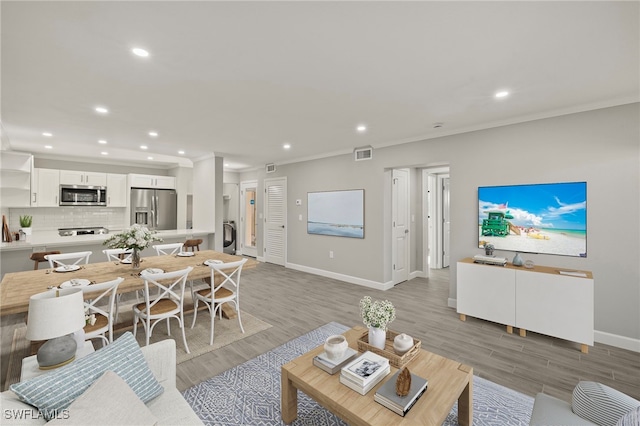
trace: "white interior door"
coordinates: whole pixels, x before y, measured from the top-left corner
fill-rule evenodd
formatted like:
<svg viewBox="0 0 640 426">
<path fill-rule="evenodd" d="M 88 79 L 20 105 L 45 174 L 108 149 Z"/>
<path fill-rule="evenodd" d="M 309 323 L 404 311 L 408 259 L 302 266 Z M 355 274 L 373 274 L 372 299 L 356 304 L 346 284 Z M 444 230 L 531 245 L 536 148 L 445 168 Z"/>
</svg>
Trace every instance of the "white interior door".
<svg viewBox="0 0 640 426">
<path fill-rule="evenodd" d="M 409 216 L 409 169 L 394 169 L 392 173 L 392 233 L 393 237 L 392 258 L 393 263 L 392 268 L 392 280 L 394 285 L 407 280 L 409 273 L 409 229 L 410 225 Z"/>
<path fill-rule="evenodd" d="M 238 227 L 237 245 L 236 250 L 241 254 L 254 257 L 257 257 L 257 222 L 258 218 L 257 213 L 257 181 L 246 181 L 240 183 L 240 223 Z"/>
<path fill-rule="evenodd" d="M 286 258 L 286 205 L 287 200 L 286 193 L 286 178 L 276 178 L 272 179 L 265 179 L 265 225 L 264 252 L 265 262 L 272 263 L 285 266 Z"/>
</svg>

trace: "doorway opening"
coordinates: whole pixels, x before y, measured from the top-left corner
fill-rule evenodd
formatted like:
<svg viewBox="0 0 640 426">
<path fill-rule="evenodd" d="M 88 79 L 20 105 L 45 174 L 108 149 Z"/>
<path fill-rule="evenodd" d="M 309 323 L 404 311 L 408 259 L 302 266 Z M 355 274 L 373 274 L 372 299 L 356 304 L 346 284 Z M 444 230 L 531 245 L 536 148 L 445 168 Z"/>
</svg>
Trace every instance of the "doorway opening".
<svg viewBox="0 0 640 426">
<path fill-rule="evenodd" d="M 240 183 L 240 217 L 239 236 L 236 241 L 239 242 L 237 249 L 241 254 L 253 257 L 257 257 L 257 181 L 246 181 Z"/>
<path fill-rule="evenodd" d="M 449 267 L 450 251 L 450 209 L 449 170 L 448 166 L 428 168 L 422 169 L 422 183 L 423 221 L 423 252 L 422 256 L 424 273 L 428 276 L 430 269 L 440 269 Z"/>
</svg>

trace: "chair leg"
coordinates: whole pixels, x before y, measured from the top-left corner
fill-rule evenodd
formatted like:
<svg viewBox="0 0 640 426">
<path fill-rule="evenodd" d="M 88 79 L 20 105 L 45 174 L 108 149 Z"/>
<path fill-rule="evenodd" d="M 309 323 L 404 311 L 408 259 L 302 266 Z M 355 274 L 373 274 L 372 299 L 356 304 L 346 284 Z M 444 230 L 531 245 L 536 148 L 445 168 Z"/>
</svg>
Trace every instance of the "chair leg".
<svg viewBox="0 0 640 426">
<path fill-rule="evenodd" d="M 195 325 L 196 321 L 197 314 L 198 310 L 199 299 L 195 298 L 194 299 L 194 308 L 193 319 L 191 327 L 193 329 Z"/>
<path fill-rule="evenodd" d="M 170 322 L 168 317 L 166 320 L 167 324 L 167 329 L 169 337 L 171 335 L 170 328 Z"/>
<path fill-rule="evenodd" d="M 241 319 L 241 315 L 240 310 L 238 305 L 236 303 L 236 308 L 237 312 L 238 320 L 241 330 L 244 335 L 245 332 L 242 323 Z"/>
<path fill-rule="evenodd" d="M 189 354 L 190 352 L 188 345 L 187 345 L 185 328 L 184 319 L 184 314 L 182 309 L 180 313 L 180 318 L 179 320 L 180 324 L 179 324 L 182 330 L 183 342 L 187 353 Z"/>
<path fill-rule="evenodd" d="M 137 316 L 134 311 L 134 317 L 133 330 L 133 334 L 135 338 L 137 332 L 138 316 Z"/>
<path fill-rule="evenodd" d="M 211 322 L 210 329 L 210 345 L 213 345 L 214 333 L 214 324 L 216 309 L 221 305 L 217 305 L 216 307 L 211 310 L 210 311 Z"/>
</svg>

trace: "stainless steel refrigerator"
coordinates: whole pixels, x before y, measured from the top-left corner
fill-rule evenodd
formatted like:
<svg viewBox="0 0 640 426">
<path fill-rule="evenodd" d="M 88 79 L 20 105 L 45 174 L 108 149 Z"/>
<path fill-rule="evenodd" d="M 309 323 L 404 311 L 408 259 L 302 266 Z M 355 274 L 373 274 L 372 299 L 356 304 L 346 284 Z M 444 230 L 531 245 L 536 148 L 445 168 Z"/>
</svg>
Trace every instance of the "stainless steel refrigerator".
<svg viewBox="0 0 640 426">
<path fill-rule="evenodd" d="M 177 227 L 177 194 L 175 190 L 169 189 L 159 189 L 131 188 L 131 224 L 137 224 L 144 225 L 153 230 L 175 230 Z"/>
</svg>

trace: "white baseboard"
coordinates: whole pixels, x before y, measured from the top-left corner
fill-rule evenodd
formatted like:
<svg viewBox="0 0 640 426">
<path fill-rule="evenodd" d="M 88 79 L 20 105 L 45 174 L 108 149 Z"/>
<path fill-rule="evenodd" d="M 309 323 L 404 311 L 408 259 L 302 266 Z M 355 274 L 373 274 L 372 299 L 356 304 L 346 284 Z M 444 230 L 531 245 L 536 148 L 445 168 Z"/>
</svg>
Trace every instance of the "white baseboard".
<svg viewBox="0 0 640 426">
<path fill-rule="evenodd" d="M 640 352 L 640 339 L 635 339 L 627 337 L 604 332 L 594 330 L 594 342 L 605 344 L 623 349 L 630 350 L 636 352 Z M 455 309 L 457 308 L 457 299 L 449 298 L 448 301 L 448 306 Z"/>
<path fill-rule="evenodd" d="M 599 331 L 594 331 L 594 340 L 599 343 L 605 344 L 616 347 L 629 350 L 636 352 L 640 352 L 640 339 L 635 339 L 627 337 Z"/>
<path fill-rule="evenodd" d="M 414 271 L 410 273 L 408 279 L 409 280 L 416 278 L 426 278 L 427 276 L 425 272 L 423 271 Z"/>
<path fill-rule="evenodd" d="M 265 262 L 265 258 L 260 256 L 259 256 L 255 258 L 257 259 L 256 260 L 260 262 L 264 262 L 263 263 Z"/>
<path fill-rule="evenodd" d="M 387 290 L 393 288 L 393 284 L 391 282 L 383 283 L 372 281 L 357 277 L 350 276 L 333 272 L 291 263 L 286 263 L 285 267 L 300 271 L 338 280 L 371 288 L 381 290 Z"/>
</svg>

